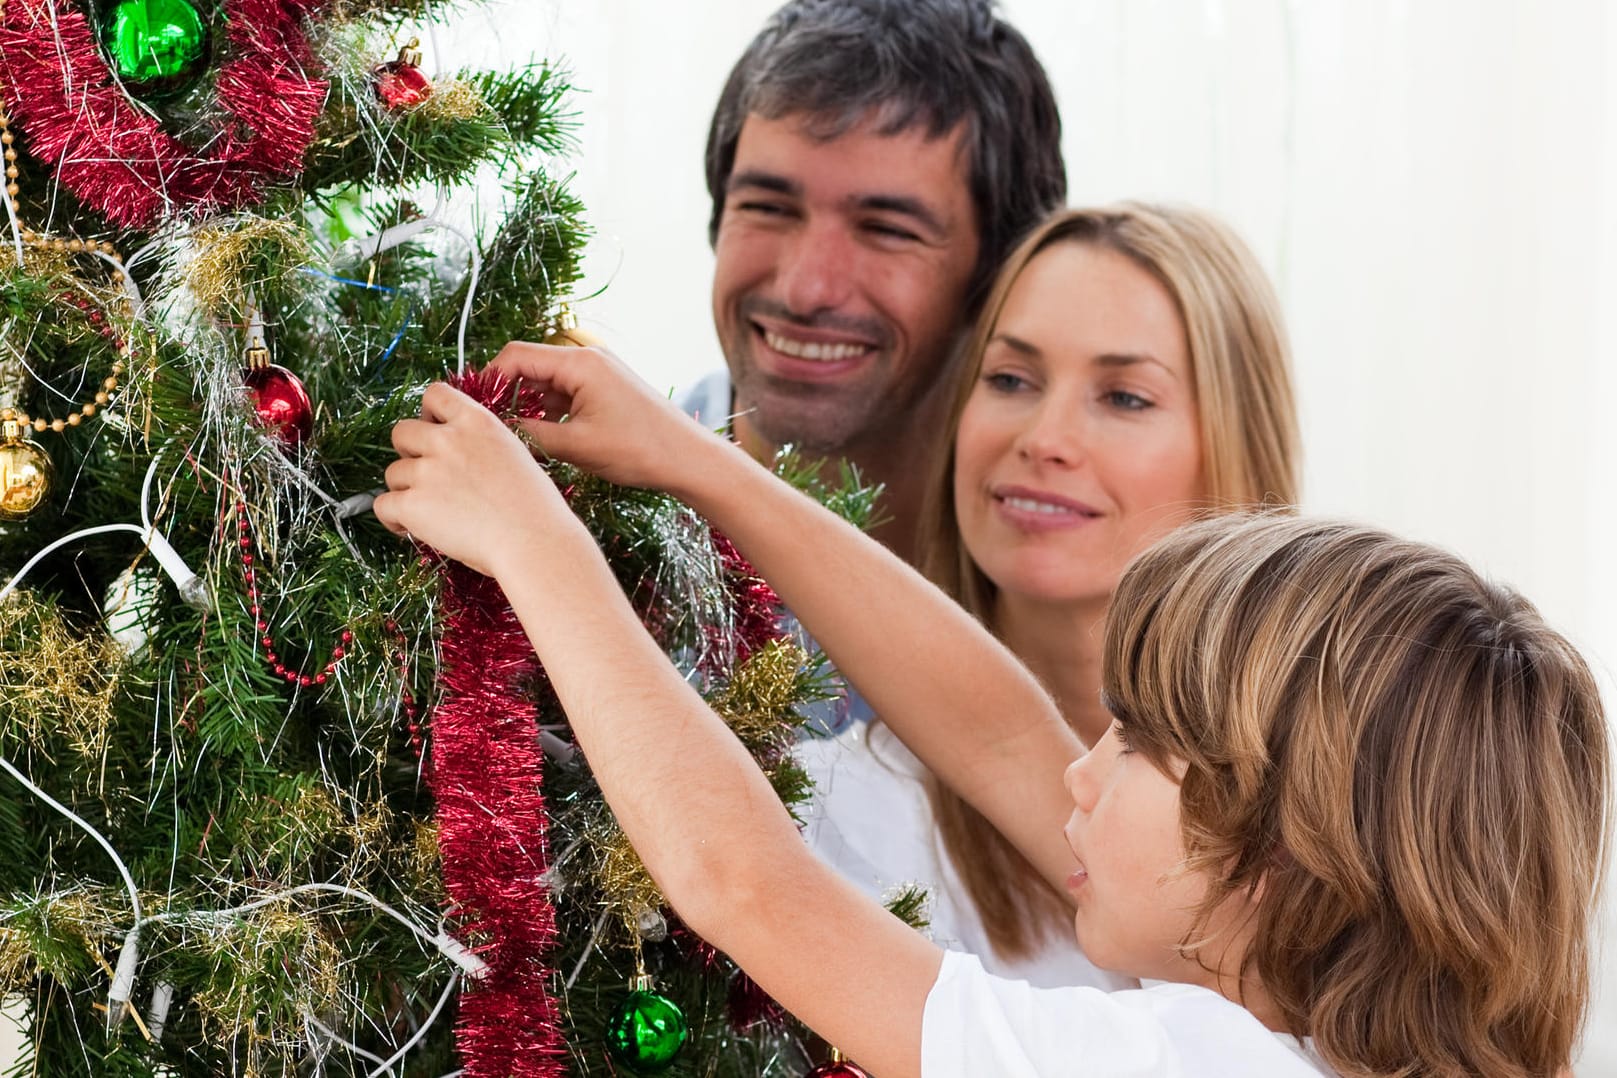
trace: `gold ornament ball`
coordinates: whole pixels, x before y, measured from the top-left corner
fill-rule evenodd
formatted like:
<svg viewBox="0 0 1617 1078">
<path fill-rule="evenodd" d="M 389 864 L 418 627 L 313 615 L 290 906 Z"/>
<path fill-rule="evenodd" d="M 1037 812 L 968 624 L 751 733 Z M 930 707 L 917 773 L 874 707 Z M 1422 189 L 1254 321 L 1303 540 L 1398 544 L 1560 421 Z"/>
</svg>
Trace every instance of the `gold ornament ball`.
<svg viewBox="0 0 1617 1078">
<path fill-rule="evenodd" d="M 39 507 L 48 495 L 52 480 L 52 467 L 49 457 L 40 446 L 23 438 L 0 443 L 0 518 L 21 519 Z"/>
<path fill-rule="evenodd" d="M 542 343 L 553 346 L 582 347 L 603 347 L 603 341 L 590 332 L 581 329 L 575 326 L 554 329 L 543 339 Z"/>
<path fill-rule="evenodd" d="M 569 305 L 564 303 L 559 308 L 542 343 L 546 345 L 589 348 L 594 347 L 604 347 L 603 343 L 597 336 L 580 328 L 576 315 Z"/>
</svg>

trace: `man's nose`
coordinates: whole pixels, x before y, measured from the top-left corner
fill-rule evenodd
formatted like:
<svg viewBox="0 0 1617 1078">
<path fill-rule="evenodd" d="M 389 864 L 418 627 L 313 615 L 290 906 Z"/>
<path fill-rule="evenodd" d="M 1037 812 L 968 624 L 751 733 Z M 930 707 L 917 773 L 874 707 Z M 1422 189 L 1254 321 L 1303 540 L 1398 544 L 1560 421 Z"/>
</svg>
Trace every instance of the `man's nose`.
<svg viewBox="0 0 1617 1078">
<path fill-rule="evenodd" d="M 777 297 L 794 315 L 805 318 L 843 306 L 852 291 L 857 267 L 857 251 L 841 227 L 830 223 L 807 222 L 782 249 L 776 271 Z"/>
</svg>

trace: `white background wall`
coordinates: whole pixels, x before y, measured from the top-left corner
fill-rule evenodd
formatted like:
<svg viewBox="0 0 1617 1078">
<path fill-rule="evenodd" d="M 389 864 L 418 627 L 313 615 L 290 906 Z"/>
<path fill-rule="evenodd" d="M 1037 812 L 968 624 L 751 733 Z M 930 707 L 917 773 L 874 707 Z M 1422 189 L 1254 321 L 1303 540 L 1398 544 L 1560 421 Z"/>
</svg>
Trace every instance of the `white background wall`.
<svg viewBox="0 0 1617 1078">
<path fill-rule="evenodd" d="M 1046 62 L 1063 107 L 1072 202 L 1084 204 L 1131 196 L 1189 201 L 1220 211 L 1245 234 L 1275 278 L 1292 324 L 1304 416 L 1308 509 L 1359 517 L 1449 545 L 1521 588 L 1587 649 L 1610 689 L 1617 654 L 1617 336 L 1617 4 L 1594 0 L 1009 0 L 1003 6 Z M 710 320 L 701 153 L 709 114 L 726 71 L 777 0 L 509 0 L 466 14 L 429 44 L 428 65 L 508 64 L 533 55 L 565 58 L 574 72 L 581 123 L 577 183 L 598 231 L 582 319 L 659 386 L 683 383 L 720 362 Z M 1617 1077 L 1617 903 L 1608 903 L 1604 977 L 1579 1075 Z"/>
<path fill-rule="evenodd" d="M 1523 590 L 1587 650 L 1610 690 L 1617 661 L 1617 216 L 1617 2 L 1571 0 L 1002 0 L 1049 69 L 1062 106 L 1072 202 L 1084 204 L 1136 196 L 1194 202 L 1221 212 L 1247 236 L 1274 277 L 1292 324 L 1302 401 L 1309 510 L 1355 516 L 1450 546 Z M 496 14 L 504 54 L 566 56 L 582 91 L 578 185 L 600 233 L 590 260 L 591 286 L 606 290 L 582 304 L 581 317 L 656 385 L 680 385 L 721 362 L 708 313 L 709 255 L 701 156 L 709 116 L 726 71 L 778 0 L 550 0 Z M 1617 1077 L 1617 902 L 1608 904 L 1603 988 L 1579 1074 Z"/>
</svg>

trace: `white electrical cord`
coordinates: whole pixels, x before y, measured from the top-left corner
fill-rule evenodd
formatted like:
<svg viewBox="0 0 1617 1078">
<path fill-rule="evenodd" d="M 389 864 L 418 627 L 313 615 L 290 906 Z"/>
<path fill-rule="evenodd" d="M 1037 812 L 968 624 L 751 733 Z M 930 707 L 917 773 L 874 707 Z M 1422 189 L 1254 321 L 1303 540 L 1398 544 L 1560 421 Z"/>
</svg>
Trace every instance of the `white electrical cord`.
<svg viewBox="0 0 1617 1078">
<path fill-rule="evenodd" d="M 457 373 L 464 374 L 466 366 L 466 337 L 469 320 L 481 272 L 481 254 L 473 238 L 457 227 L 449 224 L 438 215 L 446 203 L 440 193 L 438 205 L 427 215 L 388 228 L 374 235 L 349 239 L 334 252 L 333 261 L 349 261 L 363 257 L 374 257 L 401 244 L 430 229 L 440 229 L 451 233 L 467 244 L 470 254 L 467 291 L 459 320 L 457 342 Z"/>
<path fill-rule="evenodd" d="M 303 893 L 332 893 L 360 900 L 391 917 L 452 962 L 466 975 L 478 979 L 487 971 L 487 964 L 441 927 L 434 936 L 388 904 L 366 892 L 343 885 L 319 882 L 299 885 L 255 901 L 222 910 L 170 912 L 144 917 L 139 894 L 129 870 L 109 841 L 97 829 L 37 785 L 2 756 L 0 769 L 89 835 L 104 850 L 115 865 L 128 891 L 134 920 L 121 948 L 108 995 L 108 1031 L 121 1021 L 133 995 L 134 982 L 139 963 L 139 934 L 144 925 L 231 917 L 274 904 Z M 420 1039 L 420 1032 L 376 1075 L 380 1075 Z M 427 1021 L 435 1019 L 448 995 L 447 991 Z M 451 980 L 451 989 L 458 980 L 458 972 Z"/>
<path fill-rule="evenodd" d="M 398 1062 L 421 1041 L 437 1019 L 458 985 L 460 978 L 458 974 L 451 977 L 449 982 L 426 1019 L 411 1037 L 390 1057 L 381 1063 L 379 1067 L 371 1072 L 368 1078 L 381 1078 L 385 1074 L 391 1073 L 394 1065 Z"/>
<path fill-rule="evenodd" d="M 231 917 L 275 904 L 300 894 L 311 893 L 333 893 L 360 900 L 394 919 L 436 950 L 473 978 L 481 977 L 488 969 L 485 963 L 443 928 L 435 935 L 429 933 L 393 907 L 366 892 L 340 884 L 314 882 L 299 885 L 251 902 L 221 910 L 197 910 L 157 914 L 147 919 L 147 923 L 166 923 L 195 919 L 202 920 Z"/>
<path fill-rule="evenodd" d="M 21 225 L 16 213 L 15 200 L 6 198 L 6 209 L 15 255 L 19 268 L 24 264 L 25 258 L 21 230 Z"/>
<path fill-rule="evenodd" d="M 129 272 L 126 264 L 116 256 L 97 250 L 87 251 L 116 268 L 120 276 L 118 283 L 131 305 L 131 312 L 137 320 L 144 319 L 144 301 L 137 285 Z"/>
<path fill-rule="evenodd" d="M 424 1021 L 407 1041 L 385 1060 L 379 1056 L 347 1040 L 308 1012 L 304 1012 L 304 1019 L 322 1034 L 339 1046 L 378 1065 L 367 1078 L 379 1078 L 392 1072 L 394 1066 L 420 1042 L 436 1021 L 460 980 L 460 974 L 454 974 Z M 457 1070 L 444 1078 L 451 1078 L 463 1072 Z"/>
<path fill-rule="evenodd" d="M 129 870 L 107 839 L 91 825 L 30 780 L 4 757 L 0 757 L 0 767 L 36 796 L 84 831 L 102 847 L 116 866 L 129 894 L 137 930 L 142 920 L 142 912 L 139 895 Z"/>
<path fill-rule="evenodd" d="M 138 936 L 143 921 L 139 894 L 128 868 L 107 839 L 94 827 L 33 782 L 6 759 L 0 756 L 0 767 L 31 792 L 85 832 L 101 846 L 114 863 L 126 886 L 134 913 L 134 924 L 126 936 L 121 949 L 108 996 L 107 1020 L 109 1032 L 120 1022 L 133 993 L 134 978 L 139 956 Z"/>
<path fill-rule="evenodd" d="M 74 541 L 100 534 L 127 531 L 141 536 L 146 547 L 173 581 L 183 600 L 194 608 L 206 609 L 209 599 L 206 582 L 190 568 L 151 522 L 148 501 L 151 484 L 161 453 L 161 449 L 149 466 L 142 484 L 141 506 L 142 526 L 125 523 L 115 523 L 90 527 L 60 537 L 33 555 L 0 590 L 0 602 L 17 588 L 27 573 L 52 552 Z"/>
<path fill-rule="evenodd" d="M 375 1064 L 383 1064 L 384 1060 L 379 1056 L 347 1040 L 335 1031 L 323 1023 L 310 1012 L 305 1011 L 303 1015 L 304 1021 L 310 1025 L 321 1034 L 336 1045 Z"/>
<path fill-rule="evenodd" d="M 61 537 L 44 547 L 26 562 L 18 571 L 0 590 L 0 600 L 4 600 L 20 583 L 24 576 L 44 558 L 57 549 L 79 539 L 112 532 L 126 531 L 145 536 L 146 530 L 134 524 L 116 523 L 87 528 Z"/>
</svg>

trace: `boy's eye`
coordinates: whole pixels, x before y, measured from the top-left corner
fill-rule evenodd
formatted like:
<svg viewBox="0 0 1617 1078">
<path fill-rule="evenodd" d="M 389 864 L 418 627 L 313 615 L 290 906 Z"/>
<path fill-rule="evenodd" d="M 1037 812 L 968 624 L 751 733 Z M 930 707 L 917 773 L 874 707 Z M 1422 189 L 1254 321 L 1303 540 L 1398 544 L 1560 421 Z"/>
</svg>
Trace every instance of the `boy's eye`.
<svg viewBox="0 0 1617 1078">
<path fill-rule="evenodd" d="M 1128 754 L 1134 751 L 1129 742 L 1122 723 L 1113 721 L 1112 731 L 1119 744 L 1119 750 L 1120 754 Z"/>
<path fill-rule="evenodd" d="M 790 207 L 781 203 L 752 200 L 747 200 L 739 203 L 734 206 L 735 211 L 761 216 L 785 216 L 791 213 Z"/>
</svg>

